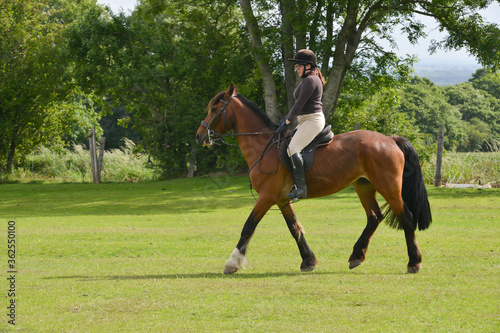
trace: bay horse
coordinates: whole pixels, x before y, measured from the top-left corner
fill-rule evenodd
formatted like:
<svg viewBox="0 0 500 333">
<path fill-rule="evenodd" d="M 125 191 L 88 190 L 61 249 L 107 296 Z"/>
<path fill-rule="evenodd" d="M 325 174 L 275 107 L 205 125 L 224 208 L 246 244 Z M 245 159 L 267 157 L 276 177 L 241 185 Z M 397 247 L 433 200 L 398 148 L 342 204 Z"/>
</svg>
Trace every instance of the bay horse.
<svg viewBox="0 0 500 333">
<path fill-rule="evenodd" d="M 306 181 L 308 190 L 307 197 L 312 198 L 326 196 L 337 192 L 352 184 L 366 213 L 368 223 L 355 244 L 349 260 L 349 268 L 352 269 L 360 265 L 365 259 L 369 241 L 383 219 L 392 227 L 404 230 L 409 259 L 407 266 L 407 273 L 417 273 L 421 267 L 422 257 L 415 236 L 415 229 L 424 230 L 430 226 L 432 219 L 426 190 L 418 157 L 412 145 L 407 139 L 396 136 L 389 137 L 377 132 L 361 130 L 335 135 L 333 140 L 327 145 L 317 149 L 313 166 L 306 174 Z M 237 87 L 232 84 L 227 91 L 220 92 L 211 100 L 207 108 L 208 113 L 199 128 L 195 137 L 198 143 L 204 145 L 211 145 L 214 137 L 221 136 L 228 131 L 233 130 L 243 155 L 249 167 L 251 184 L 260 195 L 242 230 L 240 239 L 225 266 L 224 273 L 229 274 L 235 273 L 246 264 L 247 246 L 259 222 L 272 206 L 277 205 L 280 209 L 289 229 L 297 244 L 302 260 L 300 271 L 312 271 L 317 264 L 317 259 L 305 240 L 303 227 L 296 217 L 292 203 L 286 196 L 293 184 L 292 177 L 281 161 L 277 163 L 279 153 L 277 148 L 269 146 L 277 127 L 255 104 L 238 93 Z M 380 193 L 386 201 L 388 206 L 383 213 L 376 199 L 376 192 Z"/>
</svg>

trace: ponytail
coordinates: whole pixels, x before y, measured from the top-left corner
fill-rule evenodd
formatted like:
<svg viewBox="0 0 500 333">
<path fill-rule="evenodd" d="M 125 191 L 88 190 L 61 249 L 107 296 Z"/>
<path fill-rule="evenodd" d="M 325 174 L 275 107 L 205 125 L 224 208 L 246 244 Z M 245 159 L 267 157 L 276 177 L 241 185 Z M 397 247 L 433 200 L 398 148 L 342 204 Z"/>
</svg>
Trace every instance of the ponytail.
<svg viewBox="0 0 500 333">
<path fill-rule="evenodd" d="M 320 69 L 316 67 L 316 73 L 320 79 L 322 83 L 323 87 L 326 83 L 326 82 L 320 70 L 318 70 Z"/>
</svg>

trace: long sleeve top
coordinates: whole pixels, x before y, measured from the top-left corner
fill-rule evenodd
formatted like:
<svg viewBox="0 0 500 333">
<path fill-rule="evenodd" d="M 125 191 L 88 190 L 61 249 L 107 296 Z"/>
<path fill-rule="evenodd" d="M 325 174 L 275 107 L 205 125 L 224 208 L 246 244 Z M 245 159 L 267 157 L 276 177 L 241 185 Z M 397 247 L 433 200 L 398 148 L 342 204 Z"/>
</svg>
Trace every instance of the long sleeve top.
<svg viewBox="0 0 500 333">
<path fill-rule="evenodd" d="M 291 123 L 297 115 L 308 114 L 319 112 L 322 112 L 322 104 L 321 100 L 323 92 L 323 88 L 321 80 L 317 75 L 309 75 L 298 85 L 294 92 L 294 96 L 296 100 L 294 106 L 290 110 L 286 117 Z"/>
</svg>

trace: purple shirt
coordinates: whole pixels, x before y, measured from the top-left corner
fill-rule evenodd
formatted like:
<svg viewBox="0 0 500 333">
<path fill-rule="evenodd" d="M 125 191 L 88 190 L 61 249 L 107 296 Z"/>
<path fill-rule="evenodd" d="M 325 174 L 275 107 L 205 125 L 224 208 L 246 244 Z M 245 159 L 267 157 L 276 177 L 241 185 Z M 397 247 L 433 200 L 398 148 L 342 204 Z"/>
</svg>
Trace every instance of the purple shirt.
<svg viewBox="0 0 500 333">
<path fill-rule="evenodd" d="M 287 115 L 287 118 L 291 123 L 297 115 L 317 113 L 322 112 L 322 104 L 321 100 L 323 91 L 323 86 L 320 78 L 316 75 L 310 75 L 305 78 L 302 81 L 297 87 L 294 92 L 294 96 L 296 100 L 294 105 L 291 109 Z"/>
</svg>

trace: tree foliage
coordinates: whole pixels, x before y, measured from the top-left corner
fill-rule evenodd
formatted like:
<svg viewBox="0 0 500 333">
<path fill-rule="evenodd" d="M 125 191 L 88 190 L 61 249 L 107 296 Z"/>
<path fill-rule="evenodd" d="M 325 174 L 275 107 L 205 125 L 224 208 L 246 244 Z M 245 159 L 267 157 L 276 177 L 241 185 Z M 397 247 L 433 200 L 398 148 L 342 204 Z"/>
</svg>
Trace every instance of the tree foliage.
<svg viewBox="0 0 500 333">
<path fill-rule="evenodd" d="M 60 28 L 58 24 L 50 22 L 51 11 L 45 4 L 26 0 L 18 1 L 1 0 L 0 5 L 1 20 L 0 31 L 0 51 L 2 58 L 0 73 L 0 116 L 2 120 L 0 126 L 0 156 L 7 172 L 11 171 L 16 150 L 27 150 L 48 139 L 57 126 L 58 110 L 53 103 L 58 97 L 66 94 L 64 79 L 64 61 L 58 61 L 58 47 L 60 43 L 58 32 Z"/>
<path fill-rule="evenodd" d="M 254 63 L 248 51 L 247 37 L 241 29 L 239 16 L 233 7 L 221 2 L 143 1 L 130 17 L 122 14 L 115 15 L 103 9 L 88 12 L 68 33 L 68 48 L 73 56 L 76 69 L 76 77 L 83 87 L 106 97 L 105 107 L 125 105 L 135 120 L 124 119 L 121 123 L 126 123 L 140 133 L 143 139 L 139 147 L 155 157 L 162 165 L 168 178 L 186 174 L 188 166 L 197 159 L 199 171 L 206 171 L 216 166 L 218 162 L 215 156 L 205 157 L 207 151 L 199 152 L 194 146 L 194 134 L 204 116 L 203 111 L 215 93 L 226 88 L 228 82 L 233 80 L 243 88 L 252 84 Z M 218 153 L 223 154 L 226 148 L 222 148 Z"/>
<path fill-rule="evenodd" d="M 423 25 L 418 18 L 423 15 L 434 18 L 438 22 L 440 30 L 449 33 L 443 41 L 434 41 L 431 51 L 441 48 L 450 50 L 464 48 L 486 66 L 497 67 L 500 62 L 500 30 L 497 24 L 486 22 L 476 11 L 485 8 L 494 1 L 456 0 L 429 1 L 391 0 L 365 1 L 340 1 L 326 0 L 320 1 L 298 0 L 240 0 L 252 43 L 252 50 L 263 74 L 266 97 L 266 110 L 274 120 L 280 112 L 276 101 L 286 100 L 285 113 L 290 103 L 296 80 L 292 65 L 285 61 L 297 50 L 308 47 L 316 52 L 324 75 L 328 78 L 323 97 L 324 112 L 328 116 L 334 112 L 339 101 L 344 83 L 349 76 L 356 77 L 358 73 L 384 71 L 393 74 L 405 73 L 412 61 L 412 57 L 396 60 L 393 54 L 382 47 L 380 41 L 385 40 L 395 44 L 395 35 L 403 34 L 413 43 L 426 36 Z M 273 98 L 277 92 L 272 84 L 268 83 L 273 75 L 276 81 L 280 81 L 284 72 L 287 98 Z M 273 61 L 277 49 L 282 49 L 281 61 Z M 394 31 L 397 26 L 403 27 L 401 31 Z"/>
<path fill-rule="evenodd" d="M 427 79 L 414 78 L 403 90 L 403 95 L 400 107 L 400 111 L 408 114 L 414 125 L 417 126 L 420 132 L 426 134 L 426 141 L 430 143 L 435 142 L 438 132 L 439 126 L 443 126 L 446 132 L 444 143 L 445 149 L 450 149 L 456 147 L 464 137 L 465 134 L 464 125 L 461 121 L 462 116 L 457 108 L 449 104 L 444 94 L 442 93 L 441 88 L 436 86 Z"/>
<path fill-rule="evenodd" d="M 402 33 L 413 43 L 425 36 L 424 27 L 418 20 L 421 15 L 433 17 L 448 35 L 443 41 L 434 41 L 431 50 L 464 48 L 486 66 L 494 68 L 500 63 L 498 25 L 485 22 L 476 12 L 493 1 L 455 0 L 428 1 L 390 0 L 367 1 L 253 0 L 228 1 L 188 0 L 142 0 L 131 14 L 115 13 L 91 0 L 0 0 L 0 159 L 2 171 L 11 169 L 16 160 L 37 147 L 72 141 L 81 142 L 88 129 L 101 123 L 107 130 L 119 124 L 139 140 L 136 151 L 152 156 L 151 161 L 160 164 L 166 177 L 184 176 L 189 170 L 201 174 L 220 168 L 237 170 L 247 167 L 236 149 L 222 146 L 209 150 L 195 146 L 193 137 L 206 112 L 205 107 L 215 94 L 234 82 L 242 94 L 264 107 L 271 119 L 278 121 L 294 102 L 292 93 L 299 80 L 288 58 L 292 58 L 297 49 L 310 48 L 316 52 L 323 74 L 328 80 L 324 90 L 324 109 L 336 133 L 362 128 L 375 130 L 389 135 L 397 134 L 409 137 L 425 156 L 435 142 L 438 124 L 446 126 L 446 149 L 490 151 L 500 147 L 500 77 L 489 69 L 477 71 L 469 82 L 452 87 L 437 87 L 427 80 L 418 78 L 411 80 L 411 66 L 415 60 L 411 55 L 401 58 L 380 46 L 384 40 L 394 43 L 394 35 Z M 122 138 L 113 138 L 115 147 Z"/>
<path fill-rule="evenodd" d="M 419 127 L 419 131 L 426 134 L 428 142 L 436 142 L 438 126 L 445 126 L 445 148 L 460 151 L 498 151 L 500 139 L 500 100 L 483 90 L 474 88 L 474 84 L 470 82 L 465 82 L 454 86 L 438 87 L 427 79 L 416 78 L 403 88 L 403 96 L 399 109 L 410 116 L 412 123 Z M 484 71 L 479 69 L 473 77 L 482 83 L 477 86 L 489 87 L 494 86 L 494 76 L 489 77 L 493 80 L 485 79 L 483 75 Z"/>
<path fill-rule="evenodd" d="M 71 100 L 74 88 L 72 82 L 67 60 L 63 55 L 62 49 L 63 39 L 62 33 L 69 21 L 73 20 L 77 10 L 70 10 L 64 6 L 67 2 L 59 1 L 44 1 L 22 0 L 16 1 L 0 0 L 0 54 L 2 60 L 0 70 L 0 170 L 10 172 L 16 157 L 20 158 L 38 146 L 44 144 L 53 144 L 61 141 L 62 137 L 71 131 L 69 124 L 82 119 L 74 111 L 79 110 Z M 88 2 L 82 1 L 82 5 Z"/>
</svg>

